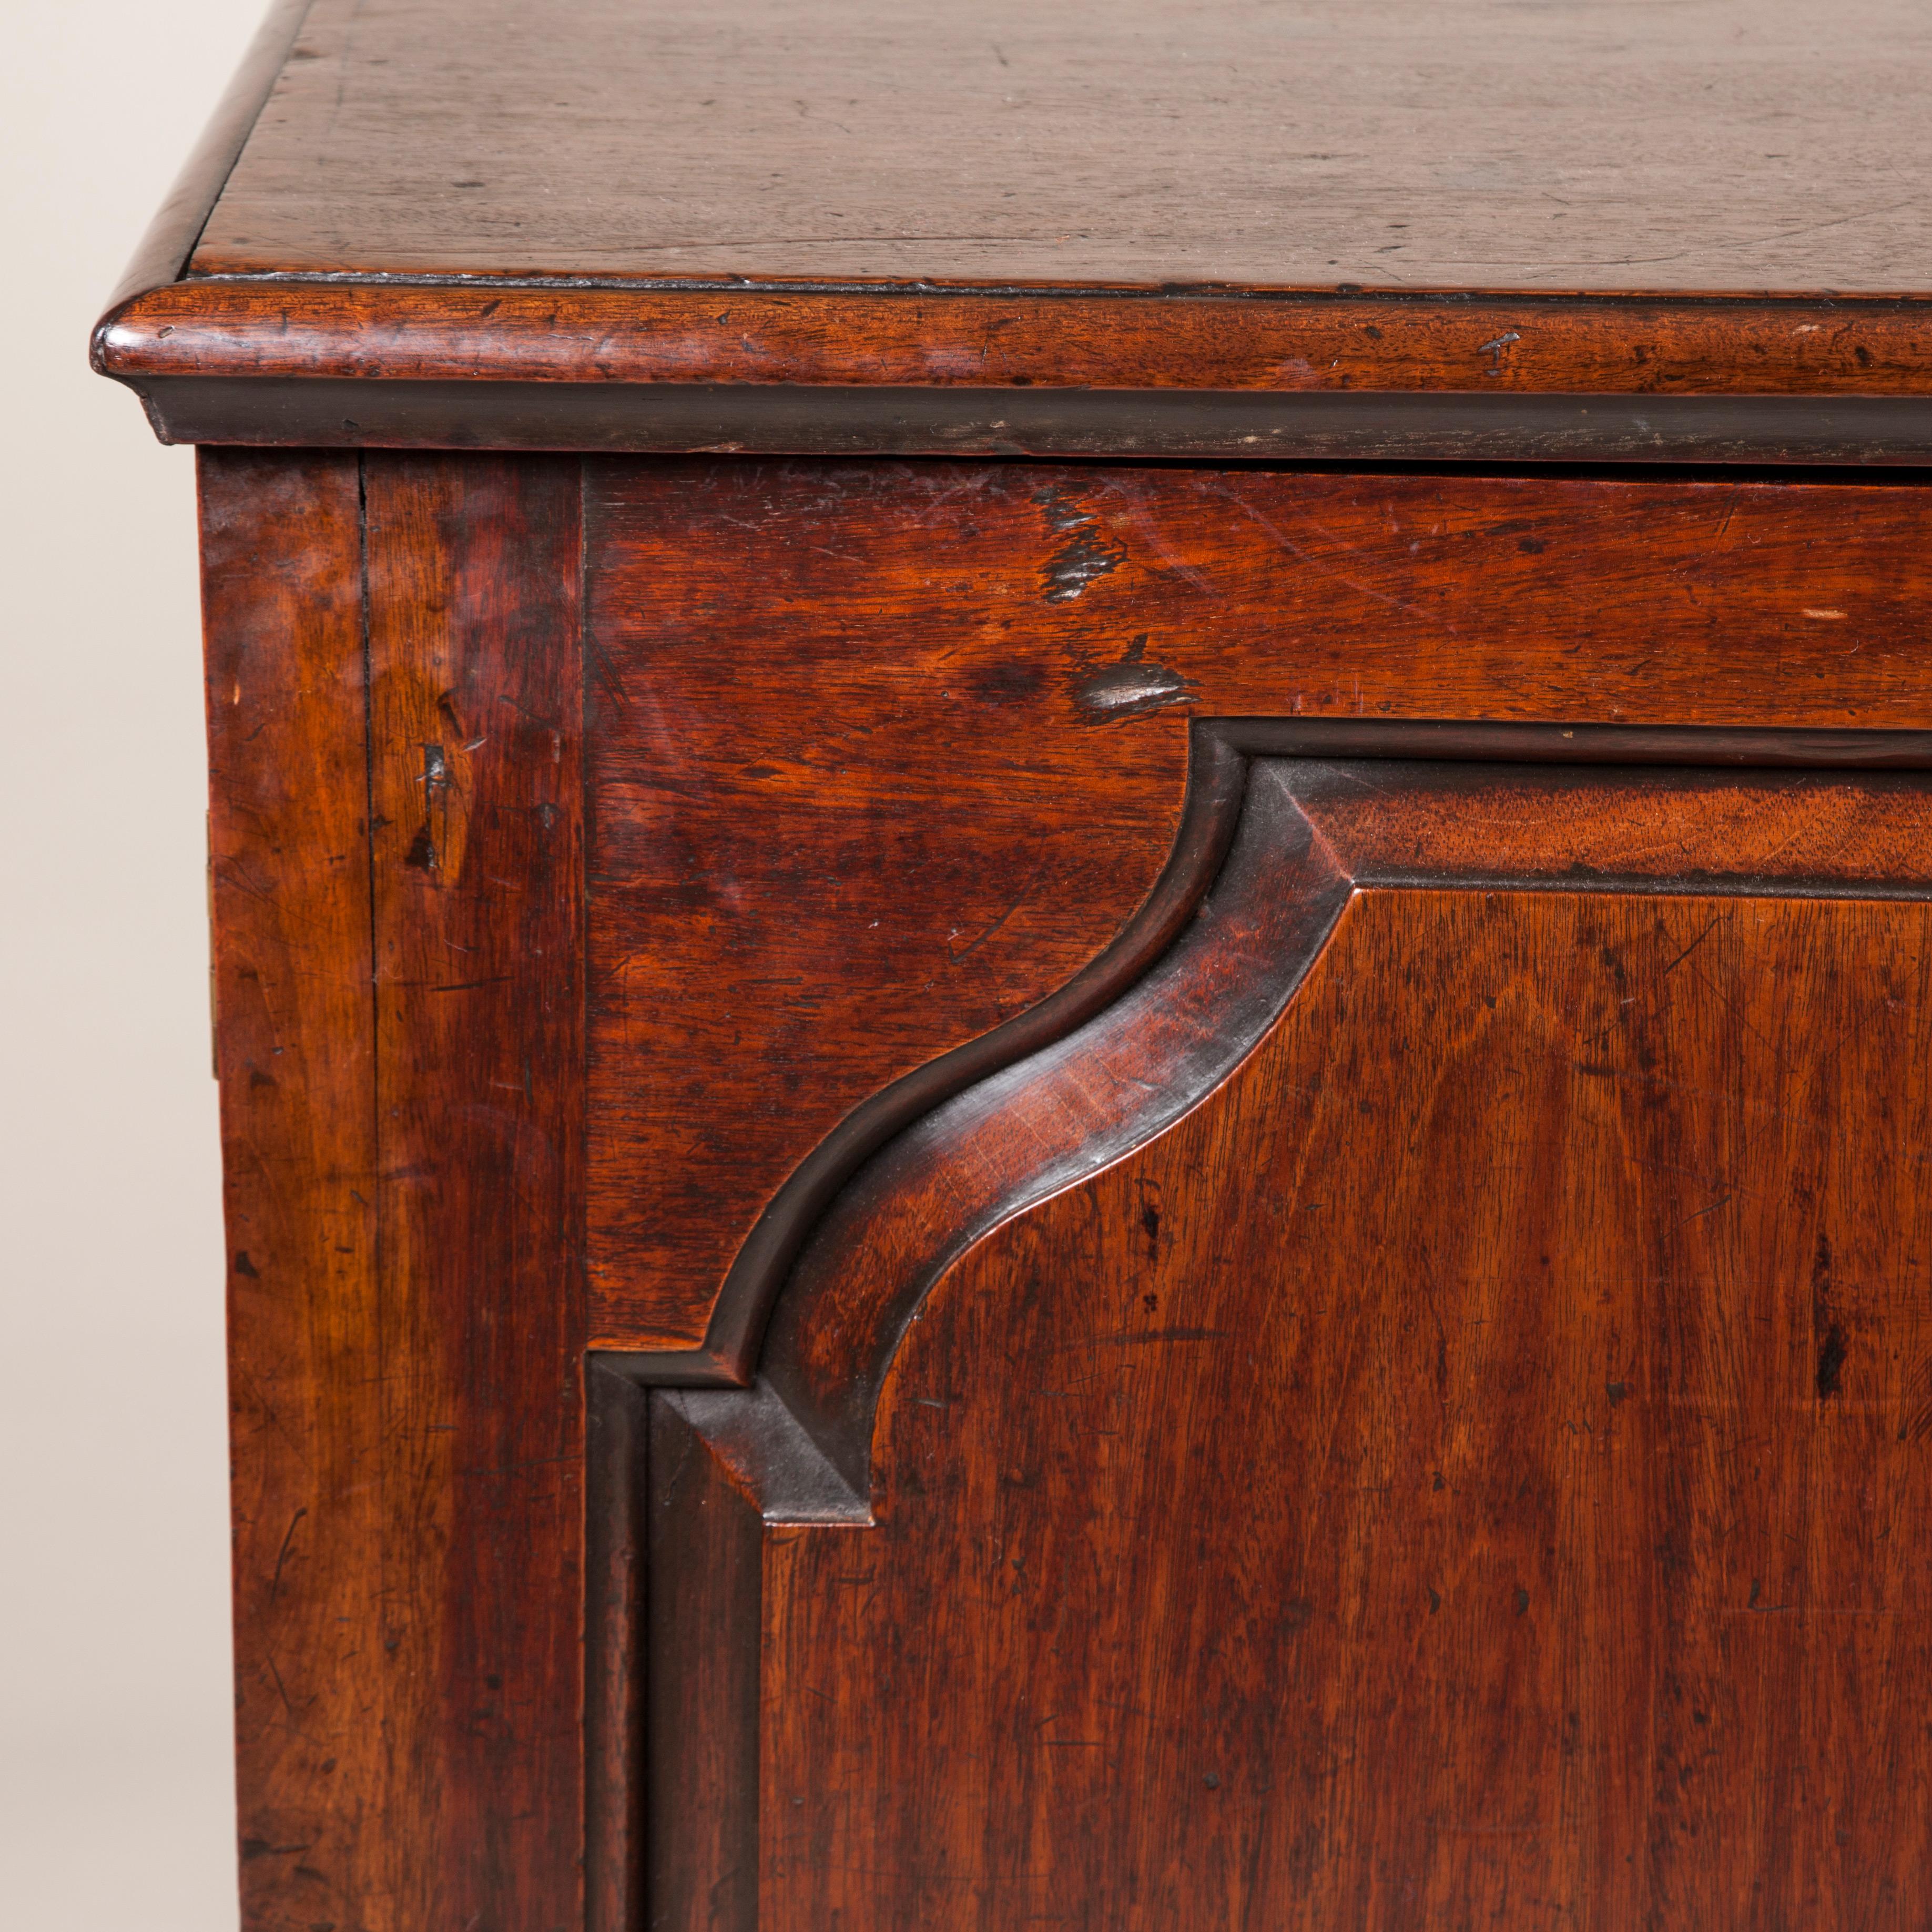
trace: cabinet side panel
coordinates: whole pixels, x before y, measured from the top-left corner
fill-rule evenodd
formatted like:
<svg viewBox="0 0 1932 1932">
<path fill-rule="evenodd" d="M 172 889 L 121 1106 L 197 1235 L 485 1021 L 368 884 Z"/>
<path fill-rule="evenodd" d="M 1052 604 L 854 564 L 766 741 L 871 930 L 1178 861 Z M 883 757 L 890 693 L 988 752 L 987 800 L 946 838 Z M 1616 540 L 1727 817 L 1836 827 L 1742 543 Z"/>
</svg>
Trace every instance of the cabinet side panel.
<svg viewBox="0 0 1932 1932">
<path fill-rule="evenodd" d="M 549 459 L 370 457 L 367 463 L 373 892 L 381 1233 L 372 1400 L 382 1418 L 380 1653 L 386 1676 L 380 1831 L 387 1871 L 346 1923 L 393 1932 L 440 1926 L 482 1932 L 545 1932 L 581 1924 L 583 1530 L 580 1251 L 581 1036 L 578 465 Z"/>
<path fill-rule="evenodd" d="M 377 1629 L 380 1417 L 375 1402 L 376 1196 L 358 469 L 354 456 L 294 457 L 204 452 L 200 469 L 211 762 L 211 891 L 228 1246 L 231 1352 L 238 1766 L 243 1916 L 248 1928 L 364 1923 L 361 1904 L 376 1882 L 363 1833 L 380 1744 L 385 1672 Z"/>
</svg>

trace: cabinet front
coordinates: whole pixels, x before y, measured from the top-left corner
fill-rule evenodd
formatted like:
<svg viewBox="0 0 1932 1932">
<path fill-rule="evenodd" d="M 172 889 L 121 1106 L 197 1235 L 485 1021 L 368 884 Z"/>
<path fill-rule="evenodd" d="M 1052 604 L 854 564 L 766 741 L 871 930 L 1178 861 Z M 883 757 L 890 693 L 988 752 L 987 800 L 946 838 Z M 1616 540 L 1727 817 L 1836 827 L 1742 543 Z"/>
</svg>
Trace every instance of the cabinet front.
<svg viewBox="0 0 1932 1932">
<path fill-rule="evenodd" d="M 1932 508 L 1917 486 L 874 461 L 665 460 L 368 452 L 203 455 L 218 1010 L 233 1293 L 242 1867 L 251 1924 L 723 1928 L 1528 1924 L 1913 1927 L 1925 1892 L 1932 1348 L 1928 1186 L 1932 722 L 1922 669 Z"/>
<path fill-rule="evenodd" d="M 1021 467 L 613 466 L 589 474 L 590 1217 L 593 1506 L 644 1577 L 602 1625 L 604 1666 L 633 1686 L 610 1724 L 649 1923 L 755 1926 L 1720 1924 L 1908 1927 L 1930 1865 L 1917 1791 L 1932 1762 L 1912 1687 L 1932 1661 L 1928 1025 L 1932 746 L 1918 670 L 1917 490 Z"/>
</svg>

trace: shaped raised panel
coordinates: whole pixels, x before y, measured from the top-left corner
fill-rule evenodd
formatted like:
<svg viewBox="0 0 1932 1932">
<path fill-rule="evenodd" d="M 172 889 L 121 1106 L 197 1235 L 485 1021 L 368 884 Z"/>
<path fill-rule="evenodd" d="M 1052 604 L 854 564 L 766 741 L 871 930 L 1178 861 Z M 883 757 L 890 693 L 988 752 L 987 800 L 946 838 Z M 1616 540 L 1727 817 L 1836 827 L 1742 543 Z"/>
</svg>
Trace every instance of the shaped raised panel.
<svg viewBox="0 0 1932 1932">
<path fill-rule="evenodd" d="M 870 1160 L 817 1223 L 780 1295 L 751 1388 L 654 1392 L 646 1514 L 658 1583 L 622 1642 L 649 1655 L 649 1922 L 670 1924 L 1174 1927 L 1696 1923 L 1908 1927 L 1932 1872 L 1920 1792 L 1932 1753 L 1913 1690 L 1932 1662 L 1932 1200 L 1923 1176 L 1932 1138 L 1932 786 L 1920 772 L 1559 765 L 1254 756 L 1228 855 L 1169 946 L 1100 1012 L 928 1112 Z M 1294 727 L 1221 728 L 1227 749 L 1286 746 Z"/>
<path fill-rule="evenodd" d="M 1358 895 L 1281 1018 L 1226 1084 L 1141 1150 L 1005 1223 L 941 1273 L 884 1376 L 873 1439 L 871 1530 L 772 1529 L 763 1577 L 761 1925 L 1340 1926 L 1917 1925 L 1932 1862 L 1922 1790 L 1932 1760 L 1919 1692 L 1932 1668 L 1932 1218 L 1922 1166 L 1932 1136 L 1926 1056 L 1932 910 L 1922 903 L 1376 890 Z"/>
<path fill-rule="evenodd" d="M 585 1205 L 589 1331 L 597 1348 L 685 1354 L 687 1379 L 740 1382 L 756 1354 L 743 1304 L 760 1303 L 826 1199 L 815 1148 L 918 1117 L 872 1105 L 884 1091 L 1036 1010 L 1133 922 L 1174 842 L 1189 779 L 1190 725 L 1263 719 L 1300 736 L 1267 747 L 1324 757 L 1353 729 L 1352 754 L 1522 758 L 1539 728 L 1563 758 L 1606 729 L 1630 756 L 1712 763 L 1822 736 L 1894 742 L 1932 724 L 1924 652 L 1932 593 L 1928 493 L 1922 488 L 1655 476 L 1402 476 L 1066 465 L 707 461 L 590 464 L 585 471 L 587 1124 Z"/>
</svg>

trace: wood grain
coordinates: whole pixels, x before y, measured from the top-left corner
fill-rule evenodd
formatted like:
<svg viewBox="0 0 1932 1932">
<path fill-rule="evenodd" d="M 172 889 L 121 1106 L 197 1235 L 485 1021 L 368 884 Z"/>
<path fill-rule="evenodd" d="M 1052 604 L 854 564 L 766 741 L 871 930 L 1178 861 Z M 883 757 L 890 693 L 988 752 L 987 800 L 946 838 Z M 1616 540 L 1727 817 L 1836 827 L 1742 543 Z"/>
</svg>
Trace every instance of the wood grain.
<svg viewBox="0 0 1932 1932">
<path fill-rule="evenodd" d="M 1177 944 L 1121 998 L 1064 1040 L 988 1077 L 910 1126 L 861 1171 L 818 1223 L 779 1297 L 759 1364 L 759 1378 L 856 1496 L 868 1497 L 874 1418 L 880 1390 L 906 1327 L 944 1269 L 999 1224 L 1144 1144 L 1227 1078 L 1268 1031 L 1342 915 L 1354 884 L 1280 773 L 1296 768 L 1266 766 L 1252 779 L 1226 864 Z M 752 1480 L 768 1517 L 789 1521 L 794 1514 L 784 1469 L 775 1466 Z M 714 1397 L 724 1415 L 746 1396 Z"/>
<path fill-rule="evenodd" d="M 200 464 L 211 777 L 212 906 L 228 1256 L 239 1844 L 243 1922 L 250 1928 L 362 1922 L 362 1902 L 387 1888 L 388 1851 L 357 1827 L 382 1791 L 380 1743 L 369 1718 L 390 1696 L 372 1552 L 382 1531 L 381 1413 L 370 1372 L 379 1307 L 374 1018 L 369 995 L 369 898 L 358 465 L 355 457 L 297 459 L 208 453 Z M 284 556 L 283 568 L 262 571 L 263 555 Z"/>
<path fill-rule="evenodd" d="M 439 457 L 368 464 L 370 780 L 382 1296 L 374 1349 L 380 1372 L 384 1490 L 379 1623 L 392 1683 L 383 1827 L 368 1834 L 399 1862 L 393 1924 L 560 1928 L 582 1921 L 583 1333 L 579 1255 L 583 1099 L 578 465 Z"/>
<path fill-rule="evenodd" d="M 1004 1925 L 1052 1916 L 1096 1925 L 1634 1923 L 1909 1927 L 1932 1858 L 1915 1799 L 1932 1770 L 1910 1690 L 1932 1646 L 1925 1590 L 1925 1141 L 1932 1093 L 1913 1042 L 1932 1010 L 1928 775 L 1262 759 L 1228 867 L 1174 952 L 1086 1028 L 944 1106 L 884 1150 L 823 1223 L 782 1304 L 755 1389 L 660 1396 L 686 1499 L 653 1486 L 683 1600 L 713 1587 L 737 1606 L 666 1680 L 761 1666 L 735 1718 L 656 1735 L 656 1789 L 685 1791 L 694 1754 L 758 1747 L 758 1897 L 743 1889 L 741 1843 L 711 1852 L 736 1926 Z M 741 1604 L 752 1512 L 764 1516 L 758 1616 Z M 709 1484 L 738 1528 L 728 1554 L 692 1501 Z M 860 1506 L 827 1510 L 815 1456 Z M 692 1923 L 706 1872 L 681 1880 Z"/>
<path fill-rule="evenodd" d="M 1932 775 L 1742 770 L 1268 759 L 1251 766 L 1238 833 L 1226 865 L 1178 944 L 1120 998 L 1052 1046 L 1001 1070 L 910 1125 L 860 1172 L 817 1226 L 784 1290 L 766 1336 L 760 1378 L 857 1496 L 866 1496 L 875 1404 L 910 1322 L 946 1270 L 992 1230 L 1142 1147 L 1220 1085 L 1273 1024 L 1351 898 L 1390 887 L 1518 893 L 1526 886 L 1622 897 L 1631 892 L 1923 900 L 1932 893 Z M 769 1515 L 788 1520 L 786 1471 L 752 1480 Z M 729 1428 L 730 1408 L 721 1406 L 710 1432 Z"/>
<path fill-rule="evenodd" d="M 704 460 L 310 454 L 204 460 L 218 961 L 236 1372 L 238 1647 L 247 1925 L 536 1932 L 662 1912 L 760 1923 L 1012 1924 L 1075 1896 L 1102 1923 L 1406 1924 L 1562 1911 L 1588 1922 L 1910 1926 L 1926 1875 L 1920 1740 L 1901 1687 L 1922 1672 L 1921 1424 L 1927 780 L 1902 772 L 1618 771 L 1604 756 L 1677 758 L 1690 727 L 1728 759 L 1924 756 L 1928 496 L 1908 485 Z M 1097 1065 L 1078 1030 L 1006 1071 L 893 1142 L 820 1232 L 752 1390 L 604 1394 L 586 1540 L 584 1349 L 628 1349 L 632 1378 L 714 1343 L 721 1287 L 820 1153 L 950 1062 L 1015 1040 L 1154 905 L 1188 953 L 1234 902 L 1151 899 L 1207 741 L 1280 777 L 1317 891 L 1267 893 L 1208 992 L 1250 1028 L 1135 1018 Z M 1405 766 L 1347 734 L 1424 724 L 1412 740 L 1492 759 L 1513 722 L 1543 770 Z M 1099 1180 L 1054 1142 L 1085 1105 L 1117 1136 Z M 1072 1353 L 1128 1360 L 1129 1381 L 1052 1377 Z M 1357 895 L 1283 1017 L 1276 1010 L 1352 880 Z"/>
<path fill-rule="evenodd" d="M 251 1932 L 327 1924 L 395 1932 L 434 1922 L 505 1932 L 580 1924 L 581 1820 L 581 880 L 575 621 L 578 496 L 575 465 L 208 457 L 203 464 L 220 1055 L 231 1256 L 243 1921 Z"/>
<path fill-rule="evenodd" d="M 758 1508 L 685 1417 L 680 1396 L 667 1390 L 649 1396 L 651 1595 L 644 1652 L 650 1674 L 645 1779 L 650 1822 L 646 1867 L 625 1924 L 715 1928 L 726 1932 L 757 1924 L 759 1894 L 759 1656 L 763 1532 Z"/>
<path fill-rule="evenodd" d="M 646 383 L 1200 390 L 1238 392 L 1430 392 L 1845 395 L 1932 394 L 1932 304 L 1876 299 L 1675 303 L 1654 300 L 1326 296 L 1267 299 L 1216 294 L 724 290 L 196 280 L 157 288 L 105 320 L 96 341 L 97 367 L 121 377 L 280 377 L 448 382 Z"/>
<path fill-rule="evenodd" d="M 585 1932 L 626 1932 L 635 1923 L 646 1873 L 645 1731 L 649 1655 L 649 1396 L 640 1384 L 601 1366 L 594 1356 L 586 1364 L 584 1456 L 586 1480 L 584 1665 L 585 1692 Z"/>
<path fill-rule="evenodd" d="M 1199 913 L 1201 898 L 1221 871 L 1244 808 L 1247 788 L 1246 758 L 1216 734 L 1197 731 L 1190 748 L 1186 802 L 1167 860 L 1141 903 L 1104 949 L 1060 986 L 990 1029 L 908 1070 L 850 1110 L 790 1173 L 733 1258 L 699 1347 L 681 1359 L 662 1350 L 650 1358 L 647 1377 L 654 1384 L 741 1384 L 751 1377 L 770 1309 L 802 1241 L 862 1162 L 910 1123 L 974 1082 L 1060 1040 L 1116 1000 L 1160 960 Z"/>
<path fill-rule="evenodd" d="M 1007 1226 L 948 1273 L 898 1356 L 880 1411 L 873 1531 L 774 1528 L 766 1539 L 761 1926 L 1007 1924 L 1046 1915 L 1098 1926 L 1646 1923 L 1902 1929 L 1917 1924 L 1928 1871 L 1926 1736 L 1913 1689 L 1932 1660 L 1925 1466 L 1928 1081 L 1916 1042 L 1932 1008 L 1925 904 L 1428 891 L 1360 896 L 1274 1034 L 1233 1082 L 1147 1150 Z"/>
<path fill-rule="evenodd" d="M 592 1338 L 608 1348 L 699 1349 L 728 1269 L 788 1176 L 848 1114 L 895 1079 L 1031 1006 L 1098 955 L 1134 914 L 1173 844 L 1192 717 L 1418 718 L 1925 730 L 1922 643 L 1932 589 L 1922 494 L 1886 487 L 740 461 L 592 465 L 587 495 L 592 794 L 589 1232 Z"/>
<path fill-rule="evenodd" d="M 1826 17 L 1797 0 L 1723 0 L 1527 10 L 1501 0 L 1216 6 L 991 0 L 969 10 L 844 0 L 802 10 L 784 0 L 633 7 L 620 0 L 437 0 L 424 5 L 320 0 L 195 252 L 194 272 L 525 275 L 1324 287 L 1932 292 L 1932 226 L 1912 186 L 1932 158 L 1923 106 L 1932 33 L 1910 0 L 1852 0 Z"/>
<path fill-rule="evenodd" d="M 1820 402 L 1932 396 L 1932 229 L 1908 184 L 1932 157 L 1918 105 L 1932 63 L 1932 29 L 1907 0 L 1860 0 L 1825 26 L 1799 0 L 1700 0 L 1526 10 L 1512 0 L 1275 4 L 939 8 L 739 0 L 720 6 L 316 1 L 218 199 L 206 206 L 263 84 L 255 69 L 94 333 L 94 366 L 134 387 L 164 439 L 196 442 L 428 448 L 1424 460 L 1927 463 L 1932 428 Z M 1384 420 L 1360 398 L 1436 399 Z M 176 250 L 207 213 L 188 268 Z"/>
</svg>

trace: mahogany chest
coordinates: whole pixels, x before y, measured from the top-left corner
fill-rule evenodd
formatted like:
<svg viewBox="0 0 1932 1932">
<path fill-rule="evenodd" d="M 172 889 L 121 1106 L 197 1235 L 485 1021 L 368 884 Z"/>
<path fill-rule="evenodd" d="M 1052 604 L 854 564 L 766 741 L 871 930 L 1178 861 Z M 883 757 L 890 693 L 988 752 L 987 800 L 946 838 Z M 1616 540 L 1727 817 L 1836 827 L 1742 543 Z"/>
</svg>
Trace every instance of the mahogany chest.
<svg viewBox="0 0 1932 1932">
<path fill-rule="evenodd" d="M 1023 0 L 280 0 L 94 338 L 94 356 L 201 464 L 216 986 L 230 1270 L 241 1886 L 248 1932 L 888 1932 L 888 1928 L 1912 1930 L 1932 1887 L 1932 16 L 1906 0 L 1687 0 L 1681 5 Z"/>
</svg>

